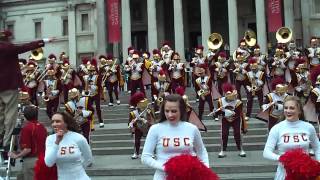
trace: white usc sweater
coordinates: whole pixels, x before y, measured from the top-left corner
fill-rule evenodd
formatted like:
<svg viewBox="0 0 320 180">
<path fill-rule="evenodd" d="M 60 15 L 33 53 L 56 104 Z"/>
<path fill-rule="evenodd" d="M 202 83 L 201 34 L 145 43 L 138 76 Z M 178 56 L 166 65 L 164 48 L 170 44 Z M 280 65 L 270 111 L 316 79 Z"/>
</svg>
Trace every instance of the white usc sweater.
<svg viewBox="0 0 320 180">
<path fill-rule="evenodd" d="M 154 180 L 160 180 L 165 179 L 164 166 L 163 166 L 165 162 L 172 157 L 183 154 L 190 154 L 198 157 L 205 165 L 209 167 L 209 163 L 208 154 L 202 140 L 201 135 L 197 127 L 190 123 L 181 121 L 176 124 L 172 124 L 166 120 L 165 122 L 159 123 L 152 126 L 151 127 L 146 138 L 142 154 L 142 163 L 147 165 L 157 170 L 156 171 L 154 176 Z M 156 160 L 151 156 L 156 155 Z"/>
<path fill-rule="evenodd" d="M 47 137 L 46 142 L 45 162 L 47 166 L 52 167 L 56 162 L 58 173 L 58 180 L 72 180 L 70 179 L 78 180 L 90 180 L 85 171 L 85 169 L 88 165 L 92 163 L 92 154 L 89 146 L 85 138 L 80 134 L 72 131 L 68 131 L 68 132 L 64 134 L 63 138 L 59 144 L 59 145 L 55 144 L 56 138 L 56 134 L 53 134 Z"/>
<path fill-rule="evenodd" d="M 317 135 L 314 127 L 310 124 L 306 122 L 300 120 L 293 122 L 288 121 L 284 120 L 273 127 L 270 132 L 264 149 L 263 156 L 267 159 L 278 161 L 281 155 L 287 151 L 291 149 L 300 148 L 304 149 L 307 152 L 309 152 L 309 144 L 315 152 L 316 160 L 320 160 L 320 146 L 319 139 Z M 275 178 L 277 180 L 285 180 L 285 170 L 281 164 L 279 164 Z M 273 153 L 277 146 L 278 153 Z"/>
</svg>

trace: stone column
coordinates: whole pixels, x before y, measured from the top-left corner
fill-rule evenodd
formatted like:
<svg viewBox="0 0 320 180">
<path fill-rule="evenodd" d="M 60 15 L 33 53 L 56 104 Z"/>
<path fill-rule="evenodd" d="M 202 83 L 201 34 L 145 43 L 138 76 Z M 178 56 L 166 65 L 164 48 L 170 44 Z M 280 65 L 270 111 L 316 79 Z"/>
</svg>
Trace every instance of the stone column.
<svg viewBox="0 0 320 180">
<path fill-rule="evenodd" d="M 69 54 L 70 64 L 74 67 L 76 67 L 78 63 L 80 63 L 81 60 L 80 59 L 79 62 L 77 62 L 78 55 L 77 57 L 77 49 L 76 32 L 76 12 L 75 14 L 76 9 L 76 5 L 72 4 L 68 4 L 68 38 Z"/>
<path fill-rule="evenodd" d="M 96 3 L 96 9 L 97 15 L 96 19 L 97 33 L 97 55 L 106 54 L 106 13 L 107 15 L 106 9 L 105 0 L 97 0 Z"/>
<path fill-rule="evenodd" d="M 310 44 L 310 40 L 310 10 L 309 6 L 311 2 L 309 1 L 311 0 L 301 0 L 301 7 L 302 25 L 303 43 L 304 47 L 308 47 Z"/>
<path fill-rule="evenodd" d="M 130 0 L 121 0 L 121 16 L 122 34 L 122 48 L 123 58 L 123 62 L 124 64 L 128 56 L 127 48 L 130 46 L 131 46 L 131 27 L 130 10 Z"/>
<path fill-rule="evenodd" d="M 149 52 L 152 52 L 152 50 L 158 48 L 157 32 L 156 9 L 156 0 L 147 0 L 147 7 L 148 25 L 148 46 Z"/>
<path fill-rule="evenodd" d="M 260 47 L 261 52 L 263 53 L 267 53 L 267 41 L 266 30 L 267 32 L 266 25 L 266 17 L 264 11 L 265 13 L 265 1 L 263 0 L 255 0 L 256 14 L 257 35 L 257 41 Z"/>
<path fill-rule="evenodd" d="M 177 51 L 180 55 L 180 57 L 183 62 L 185 61 L 184 46 L 184 34 L 183 19 L 182 2 L 182 0 L 174 0 L 174 25 L 175 43 L 175 51 Z"/>
<path fill-rule="evenodd" d="M 285 27 L 287 27 L 291 29 L 292 29 L 292 30 L 294 34 L 294 19 L 293 4 L 293 0 L 283 0 L 284 4 L 284 15 L 285 23 Z"/>
<path fill-rule="evenodd" d="M 206 50 L 208 49 L 207 40 L 211 33 L 211 24 L 210 17 L 209 4 L 209 0 L 200 0 L 201 12 L 201 22 L 202 40 L 202 44 Z"/>
<path fill-rule="evenodd" d="M 228 0 L 228 15 L 229 33 L 229 41 L 230 51 L 230 55 L 232 55 L 234 51 L 235 51 L 238 46 L 238 40 L 239 42 L 238 33 L 238 29 L 237 4 L 236 0 Z"/>
</svg>

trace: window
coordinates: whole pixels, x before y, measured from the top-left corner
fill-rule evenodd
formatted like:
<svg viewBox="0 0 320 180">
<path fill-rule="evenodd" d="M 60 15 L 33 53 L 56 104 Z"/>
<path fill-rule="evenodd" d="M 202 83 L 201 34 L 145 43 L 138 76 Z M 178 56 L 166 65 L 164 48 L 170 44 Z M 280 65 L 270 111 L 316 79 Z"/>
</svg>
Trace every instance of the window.
<svg viewBox="0 0 320 180">
<path fill-rule="evenodd" d="M 6 29 L 12 33 L 12 39 L 14 39 L 14 24 L 12 23 L 8 23 Z"/>
<path fill-rule="evenodd" d="M 42 32 L 41 23 L 42 22 L 38 21 L 34 23 L 35 27 L 35 38 L 42 38 Z"/>
<path fill-rule="evenodd" d="M 320 14 L 320 0 L 314 0 L 314 7 L 313 5 L 314 9 L 314 13 L 316 14 Z"/>
<path fill-rule="evenodd" d="M 68 36 L 68 19 L 62 19 L 62 35 L 64 36 Z"/>
<path fill-rule="evenodd" d="M 81 14 L 81 31 L 89 31 L 89 18 L 88 14 Z"/>
</svg>

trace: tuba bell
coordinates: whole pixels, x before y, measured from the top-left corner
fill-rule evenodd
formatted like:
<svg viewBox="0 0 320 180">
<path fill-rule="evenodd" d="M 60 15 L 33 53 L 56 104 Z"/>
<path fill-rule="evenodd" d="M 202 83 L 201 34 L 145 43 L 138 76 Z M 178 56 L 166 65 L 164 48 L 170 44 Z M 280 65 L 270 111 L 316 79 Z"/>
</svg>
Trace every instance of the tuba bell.
<svg viewBox="0 0 320 180">
<path fill-rule="evenodd" d="M 39 61 L 39 60 L 43 59 L 43 49 L 42 48 L 38 48 L 36 49 L 31 51 L 31 57 L 35 60 Z"/>
<path fill-rule="evenodd" d="M 249 29 L 250 30 L 245 31 L 244 40 L 245 38 L 245 43 L 250 47 L 252 47 L 256 45 L 257 40 L 255 32 Z"/>
<path fill-rule="evenodd" d="M 278 29 L 276 33 L 276 38 L 279 44 L 280 43 L 287 43 L 291 41 L 292 37 L 292 30 L 290 28 L 286 27 L 282 27 Z"/>
<path fill-rule="evenodd" d="M 220 48 L 223 43 L 223 39 L 221 35 L 218 33 L 212 33 L 209 37 L 207 41 L 208 47 L 208 48 L 212 50 L 216 50 Z"/>
</svg>

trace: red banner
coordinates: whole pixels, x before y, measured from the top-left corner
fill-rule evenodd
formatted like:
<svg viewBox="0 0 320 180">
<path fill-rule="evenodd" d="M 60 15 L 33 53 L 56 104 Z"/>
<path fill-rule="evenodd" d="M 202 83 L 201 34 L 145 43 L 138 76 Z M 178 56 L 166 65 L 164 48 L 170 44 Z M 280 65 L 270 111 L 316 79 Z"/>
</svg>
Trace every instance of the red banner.
<svg viewBox="0 0 320 180">
<path fill-rule="evenodd" d="M 111 43 L 118 43 L 120 40 L 120 30 L 119 7 L 119 0 L 106 0 L 107 7 L 108 21 L 108 42 Z"/>
<path fill-rule="evenodd" d="M 276 32 L 281 26 L 282 28 L 282 7 L 281 0 L 268 0 L 268 32 Z"/>
</svg>

